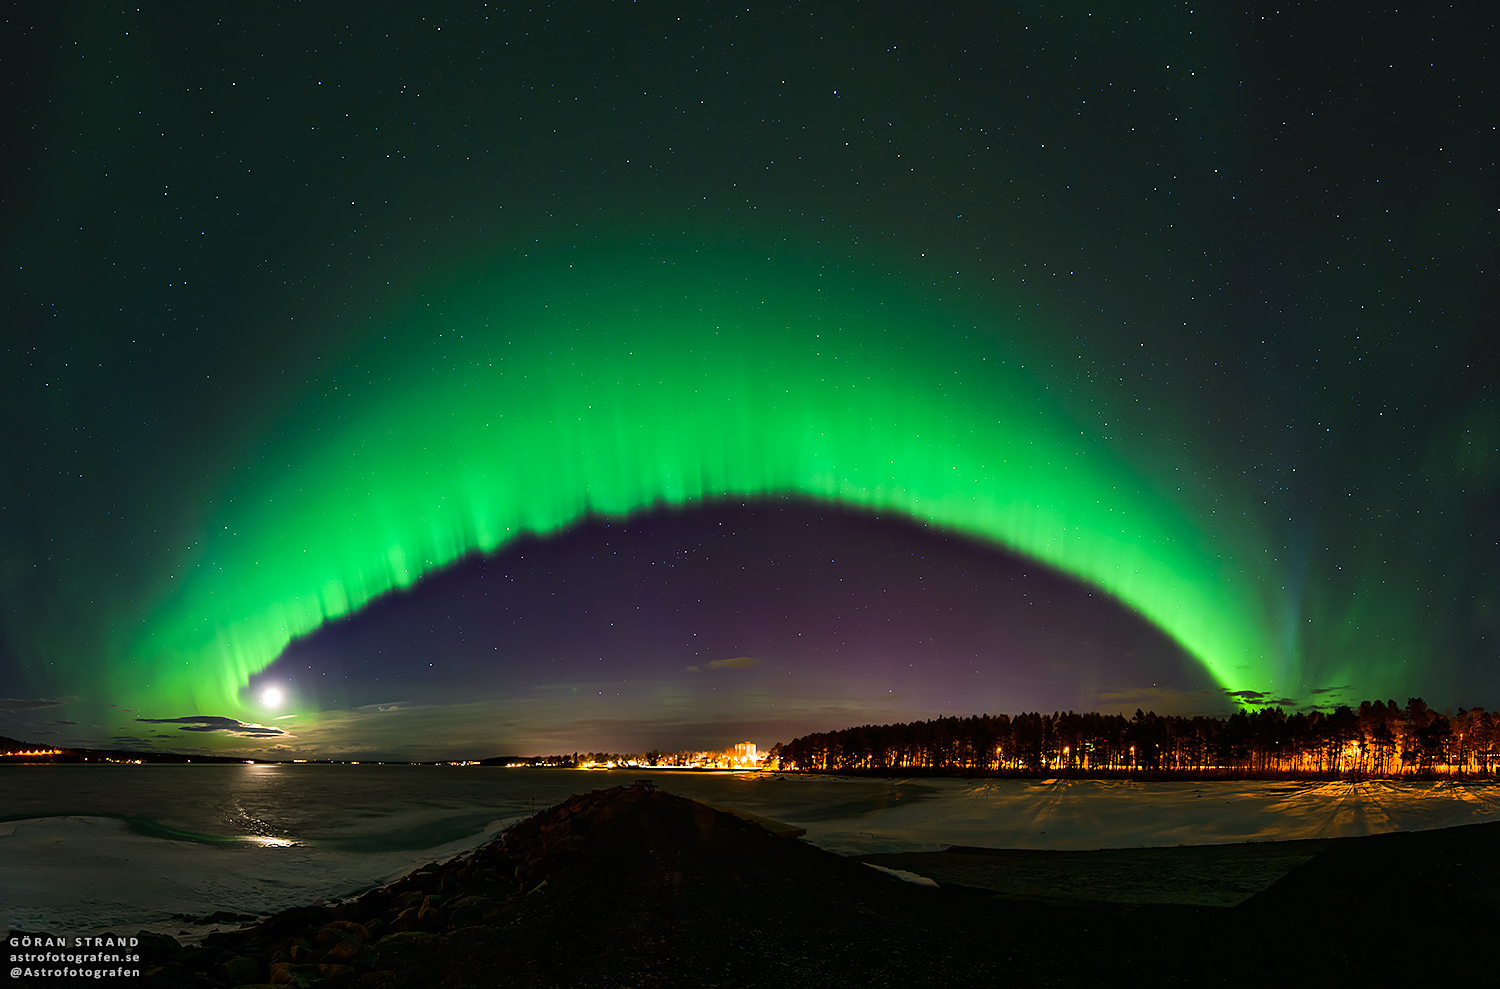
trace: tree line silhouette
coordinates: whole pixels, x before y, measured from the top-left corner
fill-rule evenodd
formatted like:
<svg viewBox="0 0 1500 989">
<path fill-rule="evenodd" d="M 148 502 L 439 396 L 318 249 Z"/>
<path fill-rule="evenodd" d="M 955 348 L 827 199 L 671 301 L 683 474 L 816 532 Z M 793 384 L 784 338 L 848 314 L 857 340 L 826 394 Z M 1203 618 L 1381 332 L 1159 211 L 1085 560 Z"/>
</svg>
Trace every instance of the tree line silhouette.
<svg viewBox="0 0 1500 989">
<path fill-rule="evenodd" d="M 1316 711 L 1287 713 L 1280 707 L 1242 710 L 1226 718 L 1170 716 L 1137 710 L 1134 716 L 1065 712 L 942 718 L 933 721 L 864 726 L 803 736 L 773 747 L 766 759 L 767 768 L 831 772 L 1027 775 L 1302 776 L 1490 775 L 1500 737 L 1500 715 L 1475 708 L 1450 714 L 1433 711 L 1421 698 L 1410 698 L 1404 707 L 1391 700 L 1339 706 L 1329 714 Z"/>
</svg>

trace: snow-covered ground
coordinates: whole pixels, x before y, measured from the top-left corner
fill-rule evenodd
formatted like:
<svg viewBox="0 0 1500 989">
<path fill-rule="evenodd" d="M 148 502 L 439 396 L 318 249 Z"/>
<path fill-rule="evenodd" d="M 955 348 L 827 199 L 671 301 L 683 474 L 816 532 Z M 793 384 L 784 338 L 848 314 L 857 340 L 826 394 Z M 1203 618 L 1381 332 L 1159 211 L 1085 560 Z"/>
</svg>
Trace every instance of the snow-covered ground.
<svg viewBox="0 0 1500 989">
<path fill-rule="evenodd" d="M 1267 782 L 1154 783 L 1076 780 L 1042 781 L 988 780 L 984 781 L 921 781 L 939 792 L 936 796 L 864 814 L 806 822 L 809 841 L 841 854 L 929 850 L 955 845 L 988 847 L 1079 850 L 1360 836 L 1394 831 L 1432 829 L 1500 819 L 1500 784 L 1368 781 L 1323 783 Z"/>
<path fill-rule="evenodd" d="M 186 926 L 171 914 L 205 915 L 220 910 L 256 914 L 354 894 L 404 874 L 421 864 L 458 855 L 482 844 L 533 804 L 539 809 L 567 795 L 652 777 L 662 789 L 804 827 L 809 841 L 840 854 L 938 850 L 951 845 L 1080 850 L 1355 836 L 1390 831 L 1438 828 L 1500 819 L 1500 783 L 1146 783 L 1121 781 L 883 780 L 743 774 L 489 770 L 433 772 L 434 787 L 380 810 L 373 799 L 351 811 L 348 797 L 318 802 L 320 817 L 282 797 L 256 808 L 256 830 L 209 827 L 215 821 L 243 822 L 244 814 L 223 815 L 224 795 L 218 789 L 197 808 L 189 803 L 204 780 L 216 780 L 233 791 L 237 777 L 216 777 L 207 772 L 178 775 L 194 784 L 172 810 L 176 826 L 194 825 L 199 841 L 178 840 L 127 825 L 110 806 L 89 807 L 101 816 L 48 812 L 44 798 L 34 798 L 37 816 L 0 823 L 0 922 L 9 929 L 65 934 L 133 933 L 139 929 L 200 935 L 209 928 Z M 360 785 L 359 766 L 298 769 L 291 792 L 303 792 L 307 785 Z M 439 819 L 478 823 L 464 837 L 441 844 L 373 840 L 434 828 Z M 353 843 L 335 837 L 356 832 L 371 839 Z M 283 844 L 276 834 L 301 834 L 305 839 Z M 204 842 L 203 832 L 222 833 L 226 841 Z M 117 799 L 101 789 L 97 801 Z"/>
</svg>

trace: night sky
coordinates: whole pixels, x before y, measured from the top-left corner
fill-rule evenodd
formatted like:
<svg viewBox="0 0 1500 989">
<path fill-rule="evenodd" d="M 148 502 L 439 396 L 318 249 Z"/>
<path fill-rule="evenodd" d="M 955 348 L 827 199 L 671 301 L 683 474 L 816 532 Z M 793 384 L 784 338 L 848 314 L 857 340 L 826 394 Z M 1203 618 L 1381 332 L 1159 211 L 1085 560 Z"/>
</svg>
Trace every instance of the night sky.
<svg viewBox="0 0 1500 989">
<path fill-rule="evenodd" d="M 1302 708 L 1417 695 L 1438 709 L 1500 705 L 1500 214 L 1492 12 L 1481 4 L 1371 11 L 1340 4 L 1200 10 L 1188 5 L 588 4 L 50 5 L 8 15 L 0 61 L 4 275 L 0 287 L 0 734 L 59 744 L 317 756 L 412 757 L 715 747 L 878 721 L 1045 709 L 1224 715 L 1244 702 Z"/>
</svg>

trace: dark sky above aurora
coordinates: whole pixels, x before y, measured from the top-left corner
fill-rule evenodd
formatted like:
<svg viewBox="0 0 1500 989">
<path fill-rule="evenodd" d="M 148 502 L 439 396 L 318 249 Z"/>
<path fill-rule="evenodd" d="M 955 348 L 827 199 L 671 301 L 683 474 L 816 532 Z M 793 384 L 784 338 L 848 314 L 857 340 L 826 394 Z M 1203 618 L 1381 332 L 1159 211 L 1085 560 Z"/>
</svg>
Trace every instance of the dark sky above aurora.
<svg viewBox="0 0 1500 989">
<path fill-rule="evenodd" d="M 879 721 L 1046 708 L 1224 714 L 1243 700 L 1306 706 L 1420 694 L 1437 708 L 1500 704 L 1500 404 L 1496 393 L 1496 90 L 1481 56 L 1491 11 L 1157 6 L 562 4 L 359 5 L 38 6 L 6 24 L 2 463 L 0 486 L 0 734 L 64 744 L 401 757 L 717 746 Z"/>
</svg>

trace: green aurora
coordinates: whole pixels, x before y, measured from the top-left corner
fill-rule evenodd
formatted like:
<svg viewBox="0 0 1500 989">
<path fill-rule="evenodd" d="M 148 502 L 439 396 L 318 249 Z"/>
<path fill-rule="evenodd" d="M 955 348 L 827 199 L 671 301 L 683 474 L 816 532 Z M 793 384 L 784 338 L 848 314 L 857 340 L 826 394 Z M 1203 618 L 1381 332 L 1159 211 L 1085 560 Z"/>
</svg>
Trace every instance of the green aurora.
<svg viewBox="0 0 1500 989">
<path fill-rule="evenodd" d="M 432 303 L 430 293 L 320 380 L 250 462 L 278 466 L 238 474 L 221 490 L 191 571 L 151 615 L 124 662 L 112 663 L 111 696 L 176 709 L 254 714 L 242 689 L 293 639 L 472 553 L 491 553 L 523 533 L 554 533 L 591 512 L 618 515 L 718 498 L 798 494 L 865 509 L 898 512 L 1024 553 L 1116 595 L 1189 648 L 1226 690 L 1262 686 L 1296 668 L 1297 657 L 1276 641 L 1272 610 L 1241 530 L 1217 531 L 1207 509 L 1131 465 L 1064 413 L 1029 367 L 1036 358 L 1017 342 L 1036 327 L 1004 325 L 901 289 L 896 279 L 684 248 L 661 256 L 631 250 L 527 260 Z"/>
</svg>

